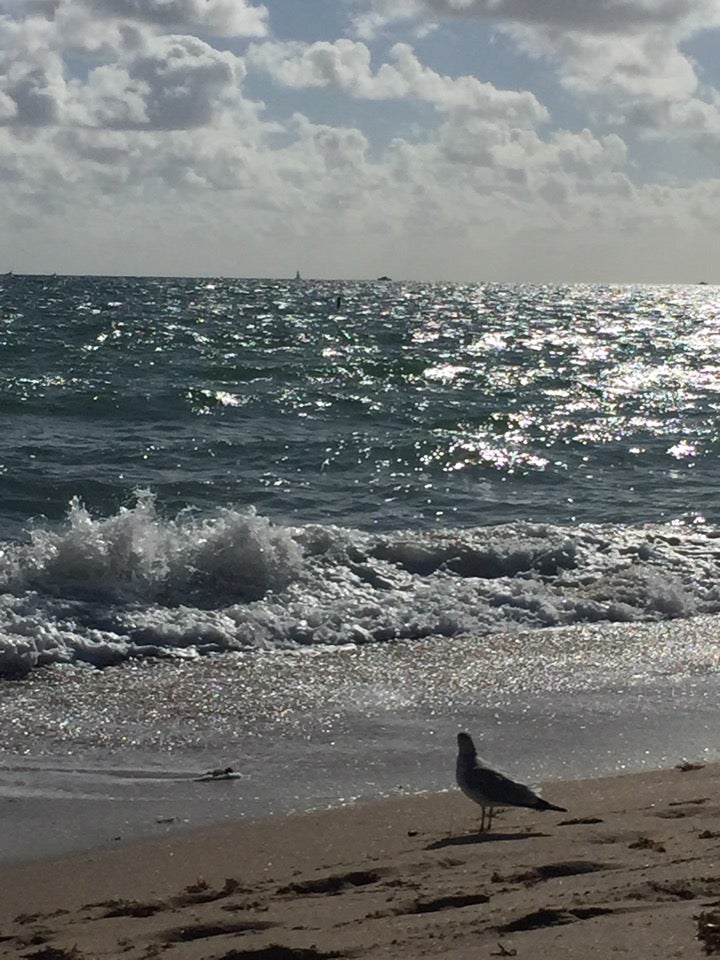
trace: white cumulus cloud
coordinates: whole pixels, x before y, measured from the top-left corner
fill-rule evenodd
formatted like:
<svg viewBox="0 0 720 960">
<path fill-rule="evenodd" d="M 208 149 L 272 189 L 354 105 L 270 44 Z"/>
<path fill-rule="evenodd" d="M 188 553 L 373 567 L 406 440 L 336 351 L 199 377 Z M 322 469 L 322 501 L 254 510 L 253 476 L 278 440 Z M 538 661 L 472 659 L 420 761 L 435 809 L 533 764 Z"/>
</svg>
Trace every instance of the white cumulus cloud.
<svg viewBox="0 0 720 960">
<path fill-rule="evenodd" d="M 360 8 L 355 19 L 356 25 L 367 35 L 394 21 L 418 18 L 439 19 L 483 19 L 501 23 L 511 23 L 552 27 L 570 31 L 614 33 L 658 27 L 674 28 L 681 23 L 690 29 L 720 22 L 720 11 L 716 0 L 540 0 L 433 0 L 370 0 L 355 5 Z"/>
<path fill-rule="evenodd" d="M 384 62 L 373 72 L 369 48 L 364 43 L 341 39 L 333 43 L 321 42 L 311 44 L 289 43 L 269 43 L 253 46 L 248 55 L 249 64 L 266 71 L 279 83 L 293 88 L 334 87 L 354 97 L 374 100 L 414 98 L 433 105 L 441 111 L 464 110 L 521 124 L 535 124 L 548 118 L 547 110 L 531 92 L 501 90 L 472 76 L 451 77 L 442 75 L 422 64 L 409 45 L 402 43 L 395 44 L 391 51 L 392 63 Z"/>
<path fill-rule="evenodd" d="M 332 10 L 354 11 L 361 34 L 333 35 L 326 26 L 314 37 L 309 13 L 299 40 L 286 2 L 230 0 L 6 0 L 0 18 L 0 220 L 0 261 L 16 269 L 294 274 L 295 268 L 333 275 L 473 276 L 518 274 L 539 279 L 588 271 L 595 255 L 618 272 L 656 263 L 701 262 L 718 219 L 714 203 L 720 192 L 713 165 L 720 145 L 720 97 L 692 58 L 687 42 L 703 25 L 718 22 L 718 0 L 355 0 Z M 511 58 L 493 75 L 493 55 L 473 60 L 441 47 L 444 28 L 454 35 L 481 23 Z M 680 160 L 662 169 L 643 164 L 644 156 L 669 143 Z"/>
<path fill-rule="evenodd" d="M 246 0 L 79 0 L 92 11 L 101 16 L 112 19 L 132 20 L 165 27 L 174 31 L 208 30 L 219 36 L 245 36 L 260 37 L 266 35 L 268 10 L 264 6 L 251 3 Z"/>
</svg>

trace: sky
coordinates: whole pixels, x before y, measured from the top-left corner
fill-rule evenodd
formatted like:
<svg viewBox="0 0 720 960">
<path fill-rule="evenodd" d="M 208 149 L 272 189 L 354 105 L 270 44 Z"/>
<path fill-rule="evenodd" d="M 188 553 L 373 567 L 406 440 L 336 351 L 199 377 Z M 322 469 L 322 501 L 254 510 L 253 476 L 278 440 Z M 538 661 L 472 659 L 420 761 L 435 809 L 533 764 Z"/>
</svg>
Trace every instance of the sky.
<svg viewBox="0 0 720 960">
<path fill-rule="evenodd" d="M 370 278 L 383 275 L 409 280 L 568 282 L 720 282 L 720 0 L 265 0 L 0 0 L 0 272 L 267 277 Z"/>
</svg>

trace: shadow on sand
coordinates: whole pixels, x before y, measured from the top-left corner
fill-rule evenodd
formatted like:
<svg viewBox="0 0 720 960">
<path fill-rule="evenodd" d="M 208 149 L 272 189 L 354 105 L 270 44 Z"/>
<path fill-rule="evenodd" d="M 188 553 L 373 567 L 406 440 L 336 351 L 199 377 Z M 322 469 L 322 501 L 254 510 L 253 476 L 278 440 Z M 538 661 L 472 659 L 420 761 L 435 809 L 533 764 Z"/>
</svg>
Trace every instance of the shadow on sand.
<svg viewBox="0 0 720 960">
<path fill-rule="evenodd" d="M 455 837 L 449 837 L 433 842 L 425 847 L 426 850 L 436 850 L 451 846 L 458 846 L 462 845 L 487 843 L 516 840 L 522 840 L 549 836 L 549 834 L 538 832 L 524 832 L 504 833 L 473 833 Z"/>
</svg>

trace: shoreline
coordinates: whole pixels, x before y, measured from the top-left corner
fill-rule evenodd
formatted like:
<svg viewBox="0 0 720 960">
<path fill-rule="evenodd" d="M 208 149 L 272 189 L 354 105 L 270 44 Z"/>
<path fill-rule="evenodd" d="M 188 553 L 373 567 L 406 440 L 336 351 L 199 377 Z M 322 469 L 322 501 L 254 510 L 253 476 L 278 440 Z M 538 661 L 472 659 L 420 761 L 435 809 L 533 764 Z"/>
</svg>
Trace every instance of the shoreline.
<svg viewBox="0 0 720 960">
<path fill-rule="evenodd" d="M 453 785 L 454 745 L 458 728 L 475 732 L 479 753 L 492 765 L 525 783 L 587 778 L 664 768 L 683 760 L 720 761 L 719 676 L 715 670 L 720 617 L 681 624 L 627 625 L 611 630 L 575 626 L 533 637 L 533 654 L 543 663 L 556 663 L 571 651 L 577 689 L 568 688 L 564 675 L 543 693 L 519 685 L 517 672 L 526 648 L 521 638 L 464 638 L 384 647 L 344 649 L 310 657 L 219 659 L 191 665 L 163 664 L 140 670 L 119 667 L 96 674 L 57 673 L 0 689 L 0 815 L 14 827 L 0 838 L 0 865 L 70 855 L 129 838 L 165 836 L 212 826 L 331 807 L 369 798 L 442 791 Z M 585 662 L 596 657 L 599 642 L 628 662 L 652 648 L 655 675 L 645 680 L 636 677 L 588 690 L 597 670 L 579 679 Z M 198 783 L 205 771 L 232 767 L 237 780 Z M 694 649 L 702 651 L 703 666 L 684 657 Z M 671 663 L 684 663 L 686 673 L 667 675 Z"/>
<path fill-rule="evenodd" d="M 720 910 L 720 763 L 582 780 L 547 783 L 543 796 L 568 808 L 568 814 L 507 809 L 496 819 L 492 833 L 477 835 L 479 809 L 457 791 L 366 800 L 342 807 L 177 832 L 160 839 L 126 840 L 76 856 L 4 866 L 0 895 L 0 957 L 15 957 L 35 943 L 70 959 L 162 956 L 186 960 L 268 957 L 307 959 L 337 957 L 441 956 L 459 959 L 496 955 L 583 957 L 635 953 L 645 958 L 704 957 L 701 916 L 708 915 L 706 934 L 713 937 L 712 917 Z"/>
</svg>

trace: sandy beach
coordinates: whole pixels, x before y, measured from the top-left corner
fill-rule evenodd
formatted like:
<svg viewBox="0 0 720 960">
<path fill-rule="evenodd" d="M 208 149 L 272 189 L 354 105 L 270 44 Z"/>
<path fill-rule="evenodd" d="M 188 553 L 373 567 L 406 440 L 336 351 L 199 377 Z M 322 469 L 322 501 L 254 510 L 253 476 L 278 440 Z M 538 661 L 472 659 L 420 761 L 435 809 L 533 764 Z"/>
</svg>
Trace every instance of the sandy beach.
<svg viewBox="0 0 720 960">
<path fill-rule="evenodd" d="M 507 809 L 496 818 L 491 834 L 477 834 L 479 809 L 457 791 L 375 800 L 323 811 L 224 826 L 143 842 L 125 841 L 70 858 L 5 867 L 0 888 L 0 957 L 63 960 L 164 957 L 168 960 L 315 960 L 339 957 L 575 957 L 639 956 L 643 958 L 700 957 L 720 953 L 720 765 L 683 765 L 671 769 L 592 780 L 558 781 L 545 785 L 543 796 L 568 808 L 568 814 Z"/>
</svg>

